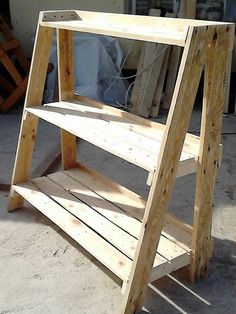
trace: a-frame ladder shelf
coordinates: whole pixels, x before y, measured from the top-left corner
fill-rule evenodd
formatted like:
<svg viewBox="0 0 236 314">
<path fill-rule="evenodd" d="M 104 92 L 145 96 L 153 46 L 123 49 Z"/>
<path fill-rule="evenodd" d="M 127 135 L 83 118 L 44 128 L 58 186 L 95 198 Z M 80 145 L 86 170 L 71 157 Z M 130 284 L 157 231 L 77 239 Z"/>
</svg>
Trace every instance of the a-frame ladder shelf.
<svg viewBox="0 0 236 314">
<path fill-rule="evenodd" d="M 15 191 L 21 195 L 30 203 L 56 224 L 103 264 L 120 278 L 125 284 L 128 280 L 131 268 L 131 261 L 133 260 L 139 236 L 141 225 L 146 203 L 141 197 L 133 192 L 109 179 L 98 174 L 94 171 L 81 166 L 65 171 L 59 172 L 43 177 L 34 179 L 14 186 Z M 184 266 L 189 265 L 191 241 L 191 232 L 180 228 L 177 222 L 172 216 L 167 215 L 154 262 L 151 280 L 151 282 L 171 272 Z"/>
<path fill-rule="evenodd" d="M 142 308 L 148 283 L 184 266 L 190 265 L 190 276 L 193 282 L 197 277 L 205 274 L 212 251 L 211 226 L 214 189 L 216 175 L 221 156 L 220 141 L 222 118 L 226 88 L 225 81 L 227 74 L 229 53 L 233 50 L 234 25 L 229 23 L 112 14 L 71 10 L 73 11 L 53 11 L 40 13 L 29 80 L 8 205 L 9 212 L 23 206 L 25 199 L 55 223 L 121 280 L 123 296 L 120 314 L 133 314 Z M 176 83 L 166 124 L 162 125 L 75 94 L 73 34 L 74 31 L 107 35 L 184 47 Z M 101 175 L 80 165 L 77 155 L 77 136 L 149 172 L 147 184 L 151 186 L 146 201 L 137 194 Z M 62 170 L 45 177 L 30 179 L 30 168 L 39 119 L 43 119 L 60 128 L 61 136 Z M 168 214 L 168 205 L 176 178 L 196 171 L 196 187 L 193 224 L 190 226 Z M 55 31 L 57 35 L 58 74 L 59 101 L 41 106 L 51 48 Z M 204 86 L 203 105 L 200 136 L 194 136 L 187 132 L 195 99 L 204 68 Z"/>
</svg>

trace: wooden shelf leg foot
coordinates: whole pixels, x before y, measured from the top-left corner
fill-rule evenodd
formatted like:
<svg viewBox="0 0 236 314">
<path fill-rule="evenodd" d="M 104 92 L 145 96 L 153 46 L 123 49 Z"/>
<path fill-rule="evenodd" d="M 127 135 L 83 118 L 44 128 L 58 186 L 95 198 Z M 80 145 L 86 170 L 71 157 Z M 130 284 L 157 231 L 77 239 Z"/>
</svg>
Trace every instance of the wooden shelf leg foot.
<svg viewBox="0 0 236 314">
<path fill-rule="evenodd" d="M 18 146 L 16 154 L 16 158 L 13 172 L 12 185 L 22 182 L 26 181 L 28 178 L 30 170 L 31 162 L 38 124 L 38 118 L 28 113 L 26 113 L 25 117 L 23 117 L 21 129 L 18 142 Z M 12 211 L 21 208 L 23 205 L 23 198 L 14 192 L 14 188 L 12 186 L 9 196 L 7 210 Z"/>
</svg>

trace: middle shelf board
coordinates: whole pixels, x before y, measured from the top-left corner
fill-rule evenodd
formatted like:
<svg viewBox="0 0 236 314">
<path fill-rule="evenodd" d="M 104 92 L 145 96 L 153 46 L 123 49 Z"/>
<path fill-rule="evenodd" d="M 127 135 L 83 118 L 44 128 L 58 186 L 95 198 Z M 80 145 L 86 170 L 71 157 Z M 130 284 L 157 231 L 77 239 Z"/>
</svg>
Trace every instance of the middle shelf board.
<svg viewBox="0 0 236 314">
<path fill-rule="evenodd" d="M 141 227 L 141 222 L 145 206 L 145 201 L 139 196 L 133 192 L 106 178 L 87 168 L 80 166 L 80 167 L 52 174 L 45 177 L 37 178 L 14 186 L 14 190 L 22 196 L 69 235 L 92 255 L 109 269 L 123 281 L 127 281 L 129 276 Z M 154 263 L 151 280 L 155 280 L 173 271 L 189 264 L 190 257 L 191 235 L 189 232 L 178 227 L 172 220 L 167 217 L 163 231 L 160 240 Z"/>
<path fill-rule="evenodd" d="M 158 129 L 143 123 L 144 119 L 133 119 L 131 115 L 123 114 L 118 110 L 107 110 L 93 106 L 89 106 L 83 103 L 74 101 L 69 103 L 64 101 L 47 104 L 44 106 L 27 107 L 26 110 L 30 113 L 43 119 L 113 154 L 152 173 L 155 171 L 164 131 L 162 126 Z M 185 174 L 184 167 L 188 168 L 188 173 L 196 172 L 197 157 L 196 140 L 192 145 L 194 148 L 193 153 L 190 152 L 192 148 L 188 147 L 190 143 L 185 143 L 180 159 L 178 176 Z"/>
</svg>

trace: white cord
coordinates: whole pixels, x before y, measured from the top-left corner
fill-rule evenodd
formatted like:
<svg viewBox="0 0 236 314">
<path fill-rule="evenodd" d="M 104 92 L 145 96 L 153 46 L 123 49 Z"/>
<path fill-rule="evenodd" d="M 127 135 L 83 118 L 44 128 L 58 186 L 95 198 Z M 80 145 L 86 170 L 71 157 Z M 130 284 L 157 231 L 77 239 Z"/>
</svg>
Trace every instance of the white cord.
<svg viewBox="0 0 236 314">
<path fill-rule="evenodd" d="M 130 78 L 136 77 L 140 75 L 147 70 L 148 67 L 159 57 L 165 52 L 168 47 L 167 45 L 160 53 L 155 56 L 155 58 L 153 58 L 149 64 L 141 71 L 140 72 L 135 74 L 135 75 L 129 77 L 125 77 L 127 78 L 125 79 Z M 131 83 L 128 88 L 126 94 L 125 99 L 125 103 L 124 107 L 127 109 L 128 109 L 127 105 L 128 101 L 128 96 L 130 89 L 135 83 L 135 81 Z M 151 73 L 150 71 L 149 76 L 150 78 Z M 147 84 L 149 80 L 150 79 L 148 79 Z M 124 78 L 119 78 L 122 79 Z"/>
<path fill-rule="evenodd" d="M 133 78 L 135 78 L 145 72 L 154 61 L 158 58 L 165 52 L 168 47 L 167 45 L 163 50 L 156 55 L 141 71 L 133 75 L 125 77 L 116 76 L 112 76 L 113 79 L 114 77 L 114 80 L 106 90 L 105 89 L 104 95 L 106 95 L 106 94 L 119 79 L 121 80 L 125 80 Z M 134 40 L 132 40 L 132 42 L 130 46 L 126 56 L 123 61 L 118 74 L 120 75 L 122 71 L 126 61 L 130 54 L 134 43 Z M 125 104 L 123 105 L 122 106 L 119 102 L 119 105 L 127 109 L 128 109 L 127 105 L 128 101 L 128 95 L 131 88 L 134 85 L 135 81 L 131 83 L 128 88 L 125 97 Z M 157 47 L 156 46 L 155 53 L 157 49 Z"/>
<path fill-rule="evenodd" d="M 168 47 L 167 45 L 162 51 L 158 54 L 147 64 L 145 68 L 141 69 L 143 70 L 133 75 L 125 77 L 120 77 L 112 76 L 113 78 L 118 79 L 124 80 L 134 78 L 140 75 L 147 70 L 148 67 L 158 58 L 165 52 Z"/>
<path fill-rule="evenodd" d="M 126 56 L 123 61 L 121 65 L 120 70 L 118 73 L 120 75 L 122 71 L 126 61 L 128 58 L 130 54 L 133 47 L 134 41 L 133 39 L 132 41 Z M 115 79 L 105 91 L 104 94 L 105 96 L 106 94 L 112 87 L 117 81 L 120 77 L 121 76 L 117 77 L 112 76 L 112 78 L 116 78 Z"/>
</svg>

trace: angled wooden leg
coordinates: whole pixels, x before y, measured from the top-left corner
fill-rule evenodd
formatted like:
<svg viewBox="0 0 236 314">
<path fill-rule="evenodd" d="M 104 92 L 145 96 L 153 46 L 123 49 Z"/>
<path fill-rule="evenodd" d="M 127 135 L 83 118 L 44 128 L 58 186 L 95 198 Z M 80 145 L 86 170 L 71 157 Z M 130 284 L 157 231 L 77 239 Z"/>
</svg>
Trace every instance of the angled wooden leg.
<svg viewBox="0 0 236 314">
<path fill-rule="evenodd" d="M 122 306 L 121 313 L 129 314 L 134 313 L 141 308 L 143 303 L 147 286 L 149 282 L 153 264 L 165 218 L 167 206 L 172 190 L 179 160 L 190 119 L 204 63 L 207 47 L 208 30 L 204 27 L 197 29 L 190 27 L 186 45 L 184 50 L 179 72 L 165 131 L 164 135 L 157 168 L 150 191 L 143 220 L 142 226 L 134 259 L 128 284 L 125 293 Z"/>
<path fill-rule="evenodd" d="M 211 42 L 209 46 L 205 70 L 204 94 L 202 118 L 199 161 L 197 171 L 196 196 L 194 214 L 191 269 L 191 278 L 193 282 L 198 277 L 206 273 L 208 266 L 209 259 L 212 253 L 211 224 L 212 226 L 212 213 L 214 198 L 214 191 L 215 181 L 220 152 L 219 147 L 221 134 L 222 118 L 226 88 L 228 53 L 229 41 L 234 31 L 227 26 L 224 28 L 216 28 L 212 36 Z"/>
<path fill-rule="evenodd" d="M 58 72 L 59 94 L 59 99 L 60 101 L 72 99 L 74 95 L 74 64 L 73 37 L 73 33 L 72 31 L 57 29 L 58 54 Z M 62 169 L 68 169 L 76 165 L 76 136 L 65 131 L 61 129 L 61 141 L 62 163 Z"/>
<path fill-rule="evenodd" d="M 24 111 L 29 106 L 41 105 L 43 94 L 47 71 L 49 57 L 51 49 L 51 45 L 54 31 L 52 28 L 42 28 L 39 24 L 37 32 L 33 55 L 31 69 L 29 77 L 29 82 L 26 95 Z M 21 127 L 15 161 L 12 180 L 12 185 L 26 181 L 29 175 L 36 133 L 37 132 L 38 118 L 28 113 L 24 112 Z M 23 206 L 23 198 L 14 192 L 14 187 L 11 187 L 8 203 L 8 212 L 19 208 Z"/>
</svg>

